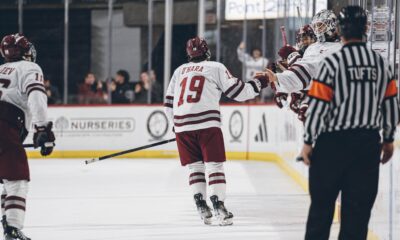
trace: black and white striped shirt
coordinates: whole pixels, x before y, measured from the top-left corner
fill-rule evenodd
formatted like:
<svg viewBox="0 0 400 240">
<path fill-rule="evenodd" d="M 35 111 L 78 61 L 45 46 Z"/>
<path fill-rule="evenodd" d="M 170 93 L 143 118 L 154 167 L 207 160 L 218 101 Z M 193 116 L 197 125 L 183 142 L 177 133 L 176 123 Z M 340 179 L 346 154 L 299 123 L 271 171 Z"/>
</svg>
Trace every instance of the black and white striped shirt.
<svg viewBox="0 0 400 240">
<path fill-rule="evenodd" d="M 397 87 L 390 67 L 378 53 L 366 47 L 365 43 L 358 42 L 346 44 L 341 50 L 325 58 L 321 64 L 317 77 L 313 80 L 308 94 L 310 98 L 309 105 L 306 115 L 304 142 L 308 144 L 312 144 L 320 133 L 327 132 L 331 132 L 352 129 L 371 129 L 378 130 L 383 129 L 383 138 L 385 142 L 393 142 L 396 126 L 399 122 L 400 111 Z"/>
</svg>

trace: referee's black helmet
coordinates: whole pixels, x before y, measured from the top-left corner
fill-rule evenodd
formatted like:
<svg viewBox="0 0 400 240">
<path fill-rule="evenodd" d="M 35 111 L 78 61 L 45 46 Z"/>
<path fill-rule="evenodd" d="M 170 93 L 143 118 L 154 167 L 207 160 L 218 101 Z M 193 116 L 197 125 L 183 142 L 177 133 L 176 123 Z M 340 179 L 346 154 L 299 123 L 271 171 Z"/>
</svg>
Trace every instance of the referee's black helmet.
<svg viewBox="0 0 400 240">
<path fill-rule="evenodd" d="M 338 20 L 339 22 L 339 29 L 340 35 L 347 39 L 362 39 L 367 29 L 367 13 L 362 7 L 358 6 L 346 6 L 348 7 L 343 7 L 339 14 Z"/>
</svg>

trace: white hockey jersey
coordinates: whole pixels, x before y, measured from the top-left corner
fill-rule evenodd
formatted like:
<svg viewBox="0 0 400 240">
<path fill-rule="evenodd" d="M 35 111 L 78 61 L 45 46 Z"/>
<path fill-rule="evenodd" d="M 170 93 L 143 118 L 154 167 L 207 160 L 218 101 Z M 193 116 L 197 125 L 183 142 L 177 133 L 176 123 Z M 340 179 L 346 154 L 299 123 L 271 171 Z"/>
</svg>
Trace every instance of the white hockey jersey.
<svg viewBox="0 0 400 240">
<path fill-rule="evenodd" d="M 41 68 L 35 63 L 22 60 L 20 61 L 6 63 L 0 66 L 0 101 L 4 101 L 12 104 L 21 109 L 25 114 L 25 124 L 27 129 L 29 130 L 32 123 L 38 125 L 42 125 L 46 124 L 47 118 L 47 97 L 43 83 L 43 74 Z"/>
<path fill-rule="evenodd" d="M 173 124 L 176 132 L 180 132 L 204 129 L 212 127 L 220 127 L 221 121 L 219 102 L 223 92 L 228 97 L 237 101 L 245 101 L 253 98 L 257 96 L 261 88 L 261 84 L 256 80 L 246 83 L 232 76 L 225 66 L 221 63 L 210 61 L 203 61 L 196 63 L 192 62 L 184 64 L 177 68 L 174 73 L 169 84 L 164 104 L 166 113 Z"/>
<path fill-rule="evenodd" d="M 267 66 L 269 62 L 268 59 L 262 57 L 258 59 L 255 59 L 248 54 L 247 53 L 246 54 L 244 49 L 238 48 L 237 51 L 239 61 L 240 61 L 245 65 L 246 75 L 245 73 L 246 78 L 245 81 L 247 82 L 253 79 L 255 74 L 258 72 L 260 72 L 264 71 Z"/>
<path fill-rule="evenodd" d="M 281 73 L 277 73 L 278 84 L 276 84 L 277 90 L 279 92 L 283 92 L 287 93 L 296 92 L 307 88 L 312 78 L 315 77 L 318 72 L 319 66 L 323 59 L 327 56 L 331 54 L 340 50 L 343 45 L 339 42 L 317 42 L 310 45 L 306 50 L 302 58 L 297 61 L 288 68 L 288 70 Z"/>
</svg>

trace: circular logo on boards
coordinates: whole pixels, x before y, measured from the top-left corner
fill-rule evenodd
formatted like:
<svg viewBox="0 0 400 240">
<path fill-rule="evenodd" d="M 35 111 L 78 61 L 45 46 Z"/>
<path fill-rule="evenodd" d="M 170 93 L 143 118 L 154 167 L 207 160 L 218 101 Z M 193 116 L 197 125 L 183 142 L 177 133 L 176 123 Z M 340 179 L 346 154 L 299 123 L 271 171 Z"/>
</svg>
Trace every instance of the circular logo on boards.
<svg viewBox="0 0 400 240">
<path fill-rule="evenodd" d="M 153 112 L 152 112 L 148 118 L 147 121 L 147 128 L 148 132 L 153 139 L 155 140 L 159 140 L 163 138 L 167 133 L 169 126 L 168 119 L 166 115 L 163 111 L 157 110 Z"/>
<path fill-rule="evenodd" d="M 60 117 L 55 120 L 55 122 L 54 126 L 56 130 L 61 130 L 59 131 L 67 130 L 69 127 L 69 122 L 67 118 L 63 116 Z"/>
<path fill-rule="evenodd" d="M 243 133 L 244 127 L 244 122 L 243 117 L 240 111 L 236 110 L 231 114 L 229 121 L 229 131 L 232 138 L 232 141 L 240 142 L 240 139 Z"/>
</svg>

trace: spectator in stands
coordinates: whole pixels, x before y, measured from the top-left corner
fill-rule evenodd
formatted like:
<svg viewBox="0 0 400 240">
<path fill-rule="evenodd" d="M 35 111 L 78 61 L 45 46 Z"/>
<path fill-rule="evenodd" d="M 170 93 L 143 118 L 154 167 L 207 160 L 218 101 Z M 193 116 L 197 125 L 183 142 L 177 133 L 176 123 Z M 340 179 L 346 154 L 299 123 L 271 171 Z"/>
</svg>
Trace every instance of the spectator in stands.
<svg viewBox="0 0 400 240">
<path fill-rule="evenodd" d="M 125 70 L 118 70 L 116 74 L 115 78 L 112 82 L 110 87 L 111 87 L 112 104 L 123 104 L 130 103 L 133 97 L 133 92 L 129 84 L 129 77 L 130 79 L 129 73 Z"/>
<path fill-rule="evenodd" d="M 60 94 L 58 88 L 55 86 L 51 85 L 51 82 L 49 77 L 48 77 L 44 80 L 44 84 L 48 101 L 48 105 L 59 104 L 61 103 Z"/>
<path fill-rule="evenodd" d="M 78 90 L 78 102 L 81 104 L 93 104 L 106 103 L 107 99 L 107 94 L 101 81 L 97 81 L 95 76 L 93 72 L 88 72 L 86 75 L 83 83 L 79 85 Z"/>
<path fill-rule="evenodd" d="M 142 72 L 140 75 L 140 79 L 138 83 L 136 83 L 135 88 L 135 98 L 134 102 L 137 103 L 147 103 L 148 101 L 148 94 L 151 83 L 150 77 L 148 73 L 146 72 Z"/>
<path fill-rule="evenodd" d="M 140 79 L 138 83 L 136 83 L 135 88 L 135 103 L 142 103 L 140 104 L 148 103 L 148 95 L 150 91 L 150 87 L 151 89 L 151 103 L 162 103 L 163 99 L 163 91 L 161 85 L 157 82 L 155 73 L 152 69 L 149 73 L 147 72 L 142 72 L 140 75 Z"/>
<path fill-rule="evenodd" d="M 253 48 L 251 51 L 251 55 L 246 52 L 246 47 L 244 42 L 241 42 L 237 50 L 238 57 L 239 61 L 241 61 L 245 68 L 245 79 L 242 79 L 246 82 L 252 80 L 256 72 L 262 71 L 266 68 L 269 62 L 267 58 L 262 57 L 262 53 L 261 49 L 257 48 Z M 273 95 L 273 92 L 271 88 L 266 88 L 261 91 L 260 97 L 254 98 L 256 102 L 260 100 L 264 102 L 272 99 Z M 253 101 L 248 101 L 251 102 Z"/>
<path fill-rule="evenodd" d="M 161 85 L 157 80 L 156 74 L 154 70 L 151 70 L 149 75 L 150 77 L 150 81 L 152 85 L 152 103 L 162 103 L 163 101 L 163 89 Z"/>
<path fill-rule="evenodd" d="M 242 63 L 245 66 L 246 72 L 244 81 L 248 81 L 252 80 L 255 74 L 256 73 L 264 70 L 268 64 L 268 62 L 269 62 L 267 58 L 262 57 L 262 53 L 260 49 L 258 48 L 253 48 L 250 56 L 245 50 L 245 43 L 241 42 L 237 50 L 238 58 Z"/>
</svg>

